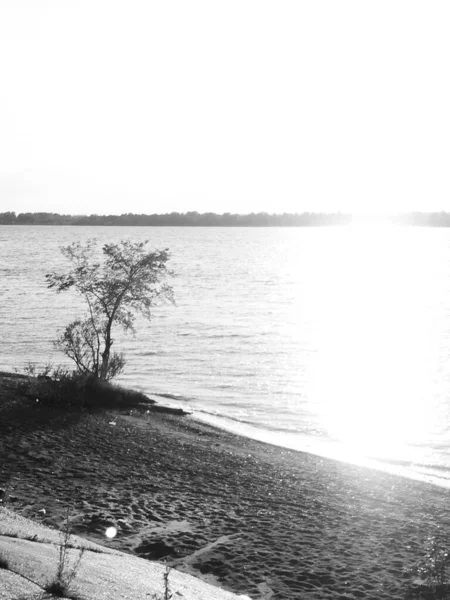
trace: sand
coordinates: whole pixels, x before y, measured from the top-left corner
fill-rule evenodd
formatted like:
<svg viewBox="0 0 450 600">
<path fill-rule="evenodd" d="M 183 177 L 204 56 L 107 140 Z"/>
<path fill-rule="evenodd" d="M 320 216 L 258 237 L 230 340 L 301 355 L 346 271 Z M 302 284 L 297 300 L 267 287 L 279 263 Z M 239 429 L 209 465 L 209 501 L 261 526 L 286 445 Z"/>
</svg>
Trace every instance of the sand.
<svg viewBox="0 0 450 600">
<path fill-rule="evenodd" d="M 406 586 L 412 577 L 405 572 L 421 559 L 428 536 L 445 537 L 449 521 L 450 491 L 439 487 L 268 445 L 225 432 L 185 417 L 161 414 L 65 413 L 40 407 L 38 403 L 17 400 L 11 380 L 0 379 L 0 488 L 13 481 L 8 494 L 10 508 L 50 526 L 60 527 L 69 506 L 73 532 L 90 540 L 149 559 L 166 559 L 169 564 L 227 589 L 256 599 L 291 600 L 297 599 L 404 598 Z M 108 526 L 117 527 L 118 535 L 110 542 L 104 535 Z"/>
</svg>

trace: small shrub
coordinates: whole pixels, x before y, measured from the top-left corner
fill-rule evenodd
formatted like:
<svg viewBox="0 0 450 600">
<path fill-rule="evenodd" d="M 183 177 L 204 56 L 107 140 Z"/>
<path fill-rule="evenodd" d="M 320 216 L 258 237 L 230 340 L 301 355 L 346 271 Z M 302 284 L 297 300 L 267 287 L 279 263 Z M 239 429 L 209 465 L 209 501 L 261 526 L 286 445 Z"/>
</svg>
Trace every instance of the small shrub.
<svg viewBox="0 0 450 600">
<path fill-rule="evenodd" d="M 169 585 L 169 576 L 172 569 L 165 563 L 165 570 L 163 574 L 163 595 L 158 595 L 153 592 L 151 600 L 173 600 L 174 597 Z"/>
<path fill-rule="evenodd" d="M 415 568 L 410 571 L 410 574 L 415 577 L 415 581 L 409 587 L 406 593 L 406 599 L 429 600 L 439 600 L 450 599 L 450 551 L 442 546 L 440 542 L 434 537 L 429 537 L 425 549 L 425 556 Z"/>
<path fill-rule="evenodd" d="M 58 562 L 55 577 L 44 587 L 45 591 L 59 597 L 71 598 L 76 599 L 76 596 L 69 591 L 70 585 L 75 577 L 85 550 L 84 548 L 80 550 L 79 554 L 71 568 L 69 562 L 70 535 L 70 512 L 67 508 L 66 518 L 61 533 L 61 540 L 59 546 Z"/>
<path fill-rule="evenodd" d="M 174 597 L 170 589 L 169 584 L 170 567 L 166 566 L 165 571 L 163 575 L 164 585 L 164 600 L 170 600 Z"/>
<path fill-rule="evenodd" d="M 4 569 L 5 570 L 9 569 L 9 565 L 8 561 L 5 557 L 0 555 L 0 569 Z"/>
</svg>

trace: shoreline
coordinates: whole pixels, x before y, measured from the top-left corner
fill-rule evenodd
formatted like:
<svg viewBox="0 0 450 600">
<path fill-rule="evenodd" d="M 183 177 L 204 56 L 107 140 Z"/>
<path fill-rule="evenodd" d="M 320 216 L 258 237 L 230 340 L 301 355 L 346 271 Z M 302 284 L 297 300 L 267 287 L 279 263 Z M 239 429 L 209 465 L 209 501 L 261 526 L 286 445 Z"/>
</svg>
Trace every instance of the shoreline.
<svg viewBox="0 0 450 600">
<path fill-rule="evenodd" d="M 435 472 L 444 468 L 437 465 L 433 466 L 423 465 L 418 465 L 431 470 L 431 473 L 423 473 L 409 469 L 405 464 L 409 461 L 371 458 L 363 456 L 357 456 L 351 447 L 332 440 L 317 443 L 316 439 L 312 438 L 302 444 L 298 436 L 269 430 L 250 423 L 233 419 L 225 415 L 217 415 L 197 409 L 191 406 L 185 409 L 185 403 L 174 396 L 149 392 L 143 389 L 144 393 L 160 405 L 178 409 L 187 410 L 193 419 L 221 430 L 262 443 L 275 446 L 279 448 L 312 455 L 353 465 L 376 470 L 388 474 L 432 485 L 445 489 L 450 489 L 450 468 L 448 469 L 449 477 L 444 478 Z M 283 436 L 292 438 L 290 442 L 278 443 L 275 439 Z M 416 466 L 411 460 L 408 464 Z"/>
<path fill-rule="evenodd" d="M 355 466 L 371 469 L 387 474 L 435 486 L 439 488 L 450 490 L 450 479 L 441 477 L 436 474 L 426 474 L 410 470 L 406 467 L 387 460 L 379 460 L 362 456 L 356 457 L 351 449 L 346 450 L 344 445 L 332 441 L 322 444 L 329 447 L 329 451 L 318 448 L 303 448 L 298 444 L 291 444 L 283 445 L 270 439 L 270 431 L 251 425 L 245 426 L 255 430 L 254 434 L 236 430 L 232 425 L 228 426 L 213 422 L 230 419 L 226 417 L 211 415 L 211 420 L 207 417 L 202 418 L 201 413 L 192 409 L 192 418 L 200 422 L 211 425 L 219 430 L 223 430 L 235 435 L 247 438 L 261 443 L 275 446 L 279 448 L 307 454 Z"/>
<path fill-rule="evenodd" d="M 445 488 L 257 441 L 184 417 L 158 413 L 126 415 L 110 412 L 75 414 L 47 410 L 24 404 L 17 413 L 6 406 L 0 405 L 0 488 L 12 477 L 11 507 L 22 514 L 54 527 L 60 527 L 67 505 L 71 505 L 72 532 L 93 541 L 149 559 L 166 559 L 171 565 L 233 591 L 248 594 L 251 598 L 298 599 L 405 598 L 406 569 L 415 566 L 423 555 L 427 537 L 443 535 L 450 518 L 448 507 L 450 492 Z M 103 532 L 112 524 L 119 532 L 114 540 L 108 543 Z"/>
</svg>

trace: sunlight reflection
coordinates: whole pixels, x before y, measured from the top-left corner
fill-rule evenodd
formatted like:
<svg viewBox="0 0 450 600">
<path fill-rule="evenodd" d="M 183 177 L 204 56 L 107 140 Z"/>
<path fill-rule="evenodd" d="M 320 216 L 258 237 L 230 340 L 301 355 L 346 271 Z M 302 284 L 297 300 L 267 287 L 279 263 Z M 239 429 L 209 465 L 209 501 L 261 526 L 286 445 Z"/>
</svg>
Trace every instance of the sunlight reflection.
<svg viewBox="0 0 450 600">
<path fill-rule="evenodd" d="M 407 244 L 399 248 L 395 227 L 364 227 L 350 228 L 346 239 L 333 259 L 334 272 L 331 281 L 324 282 L 317 302 L 323 317 L 318 333 L 316 362 L 313 370 L 311 396 L 317 406 L 321 422 L 329 437 L 342 443 L 350 455 L 399 460 L 415 460 L 418 446 L 429 436 L 435 414 L 431 403 L 433 351 L 435 347 L 433 317 L 427 309 L 427 295 L 430 291 L 432 273 L 427 271 L 419 249 Z"/>
</svg>

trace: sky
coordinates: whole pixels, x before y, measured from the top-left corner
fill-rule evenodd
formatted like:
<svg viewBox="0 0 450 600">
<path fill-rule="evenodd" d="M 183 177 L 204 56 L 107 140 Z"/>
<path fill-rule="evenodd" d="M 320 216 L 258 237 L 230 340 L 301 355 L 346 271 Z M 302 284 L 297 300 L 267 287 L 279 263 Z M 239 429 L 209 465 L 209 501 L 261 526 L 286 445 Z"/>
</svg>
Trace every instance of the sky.
<svg viewBox="0 0 450 600">
<path fill-rule="evenodd" d="M 313 211 L 367 213 L 450 209 L 450 5 L 449 1 L 357 0 L 180 0 L 0 0 L 0 211 L 42 211 L 76 214 L 101 214 L 187 212 L 294 212 Z"/>
</svg>

